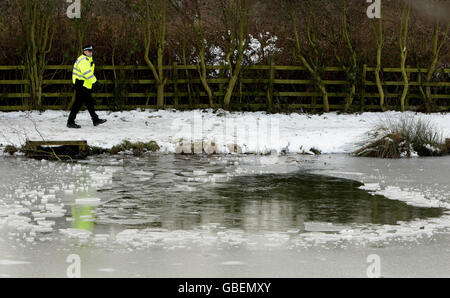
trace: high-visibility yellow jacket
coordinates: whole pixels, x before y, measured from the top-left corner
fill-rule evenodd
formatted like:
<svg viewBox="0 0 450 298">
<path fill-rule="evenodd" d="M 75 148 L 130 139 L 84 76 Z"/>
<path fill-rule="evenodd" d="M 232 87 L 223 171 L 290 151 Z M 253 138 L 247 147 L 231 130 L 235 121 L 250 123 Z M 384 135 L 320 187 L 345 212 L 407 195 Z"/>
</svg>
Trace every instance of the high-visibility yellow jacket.
<svg viewBox="0 0 450 298">
<path fill-rule="evenodd" d="M 92 86 L 97 80 L 94 74 L 95 65 L 92 57 L 89 57 L 83 54 L 77 59 L 74 65 L 72 78 L 73 80 L 73 84 L 75 84 L 77 78 L 78 79 L 84 81 L 84 82 L 83 86 L 87 88 L 88 89 L 92 89 Z"/>
</svg>

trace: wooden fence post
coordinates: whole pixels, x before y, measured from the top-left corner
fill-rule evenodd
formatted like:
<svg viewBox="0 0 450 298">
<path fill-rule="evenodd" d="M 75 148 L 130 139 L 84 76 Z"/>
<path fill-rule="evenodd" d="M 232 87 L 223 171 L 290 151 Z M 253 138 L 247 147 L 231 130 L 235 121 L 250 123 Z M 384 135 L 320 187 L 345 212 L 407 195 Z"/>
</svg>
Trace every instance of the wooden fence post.
<svg viewBox="0 0 450 298">
<path fill-rule="evenodd" d="M 119 81 L 121 85 L 119 88 L 120 94 L 119 92 L 120 101 L 118 101 L 118 105 L 119 103 L 121 109 L 123 105 L 124 107 L 128 101 L 125 80 L 126 82 L 126 77 L 125 70 L 121 69 L 120 72 Z"/>
<path fill-rule="evenodd" d="M 31 105 L 30 104 L 31 100 L 30 97 L 26 97 L 26 100 L 25 97 L 22 97 L 22 104 L 28 107 L 27 108 L 31 109 Z M 26 94 L 30 93 L 31 81 L 30 79 L 30 84 L 25 84 L 24 87 L 24 93 Z M 23 79 L 26 79 L 26 75 L 24 70 Z"/>
<path fill-rule="evenodd" d="M 363 66 L 362 82 L 361 91 L 361 112 L 364 112 L 365 106 L 365 94 L 366 82 L 367 70 L 367 66 L 365 63 Z"/>
<path fill-rule="evenodd" d="M 272 59 L 271 58 L 270 65 L 269 83 L 268 90 L 268 98 L 267 96 L 268 102 L 268 109 L 271 109 L 272 107 L 274 91 L 274 81 L 275 73 L 274 60 Z"/>
<path fill-rule="evenodd" d="M 219 79 L 221 80 L 225 78 L 225 71 L 224 67 L 225 67 L 223 62 L 220 63 L 219 75 Z M 224 95 L 223 97 L 224 89 L 224 84 L 221 82 L 219 85 L 219 91 L 222 95 L 218 98 L 220 98 L 220 105 L 223 105 L 223 101 Z"/>
<path fill-rule="evenodd" d="M 242 103 L 242 85 L 243 87 L 242 80 L 242 69 L 239 74 L 239 101 L 241 105 Z"/>
<path fill-rule="evenodd" d="M 173 64 L 173 75 L 174 93 L 174 105 L 177 110 L 179 103 L 179 99 L 178 82 L 178 66 L 176 60 Z"/>
</svg>

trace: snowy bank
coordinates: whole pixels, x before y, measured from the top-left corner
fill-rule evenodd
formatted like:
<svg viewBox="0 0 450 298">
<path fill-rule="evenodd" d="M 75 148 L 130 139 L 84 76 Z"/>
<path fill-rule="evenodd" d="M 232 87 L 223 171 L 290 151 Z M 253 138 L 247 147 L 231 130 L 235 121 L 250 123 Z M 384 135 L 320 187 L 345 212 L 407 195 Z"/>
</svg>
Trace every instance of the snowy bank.
<svg viewBox="0 0 450 298">
<path fill-rule="evenodd" d="M 450 114 L 436 114 L 428 115 L 410 112 L 405 113 L 395 112 L 340 115 L 336 113 L 329 113 L 320 115 L 298 114 L 268 114 L 264 112 L 232 112 L 207 110 L 183 111 L 161 110 L 133 110 L 135 111 L 113 112 L 103 111 L 99 112 L 100 117 L 109 120 L 106 124 L 96 127 L 92 125 L 87 111 L 80 113 L 76 122 L 81 125 L 81 129 L 70 129 L 66 127 L 68 111 L 23 112 L 0 113 L 0 146 L 10 145 L 19 146 L 23 145 L 26 139 L 35 140 L 87 140 L 89 145 L 108 149 L 126 140 L 133 142 L 147 142 L 152 140 L 157 142 L 163 153 L 178 153 L 181 147 L 193 143 L 195 152 L 201 152 L 197 145 L 203 143 L 203 148 L 212 147 L 219 153 L 229 153 L 231 148 L 241 148 L 243 153 L 268 153 L 272 151 L 297 153 L 308 152 L 312 149 L 317 149 L 324 153 L 349 153 L 356 149 L 356 145 L 377 122 L 386 117 L 399 117 L 406 114 L 429 119 L 437 125 L 446 137 L 450 137 Z"/>
</svg>

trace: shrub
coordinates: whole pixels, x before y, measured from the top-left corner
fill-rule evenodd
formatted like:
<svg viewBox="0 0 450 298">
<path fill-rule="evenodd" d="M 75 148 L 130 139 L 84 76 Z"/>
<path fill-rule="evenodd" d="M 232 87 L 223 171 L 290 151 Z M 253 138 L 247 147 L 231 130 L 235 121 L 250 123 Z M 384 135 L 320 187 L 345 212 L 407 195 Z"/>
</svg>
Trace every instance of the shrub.
<svg viewBox="0 0 450 298">
<path fill-rule="evenodd" d="M 444 143 L 442 133 L 430 120 L 411 116 L 402 116 L 396 119 L 388 117 L 381 119 L 375 126 L 372 132 L 370 132 L 368 138 L 359 144 L 360 148 L 353 153 L 357 156 L 385 158 L 396 158 L 418 156 L 439 156 L 447 153 L 447 149 Z"/>
<path fill-rule="evenodd" d="M 88 155 L 98 155 L 103 154 L 109 151 L 107 151 L 107 150 L 100 147 L 92 146 L 88 146 Z"/>
<path fill-rule="evenodd" d="M 131 151 L 135 156 L 139 156 L 146 152 L 156 152 L 160 150 L 159 146 L 155 141 L 151 141 L 146 143 L 142 142 L 139 142 L 133 143 L 127 140 L 125 140 L 120 144 L 112 147 L 109 151 L 111 155 L 114 155 L 119 153 L 120 152 Z"/>
<path fill-rule="evenodd" d="M 9 155 L 14 155 L 15 153 L 19 151 L 15 146 L 11 145 L 6 145 L 4 149 L 4 153 L 11 154 Z"/>
</svg>

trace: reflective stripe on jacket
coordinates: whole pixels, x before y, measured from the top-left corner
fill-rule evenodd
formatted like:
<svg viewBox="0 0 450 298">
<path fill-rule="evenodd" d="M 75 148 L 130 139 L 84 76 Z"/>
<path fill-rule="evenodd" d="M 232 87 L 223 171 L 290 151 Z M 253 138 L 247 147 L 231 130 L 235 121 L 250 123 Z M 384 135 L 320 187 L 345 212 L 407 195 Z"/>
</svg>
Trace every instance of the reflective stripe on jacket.
<svg viewBox="0 0 450 298">
<path fill-rule="evenodd" d="M 84 81 L 84 82 L 83 86 L 87 88 L 88 89 L 92 89 L 92 86 L 97 80 L 94 74 L 95 65 L 92 57 L 89 57 L 83 54 L 77 59 L 74 65 L 72 77 L 74 85 L 77 79 Z"/>
</svg>

